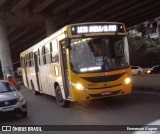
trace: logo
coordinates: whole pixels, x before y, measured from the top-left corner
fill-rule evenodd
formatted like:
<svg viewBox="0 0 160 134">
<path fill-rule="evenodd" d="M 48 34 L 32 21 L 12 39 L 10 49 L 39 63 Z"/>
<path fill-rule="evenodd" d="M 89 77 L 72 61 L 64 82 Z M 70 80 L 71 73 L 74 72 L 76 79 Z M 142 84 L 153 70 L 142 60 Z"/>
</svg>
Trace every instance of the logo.
<svg viewBox="0 0 160 134">
<path fill-rule="evenodd" d="M 11 131 L 11 126 L 2 126 L 2 131 Z"/>
<path fill-rule="evenodd" d="M 108 71 L 110 68 L 111 67 L 107 65 L 103 65 L 102 67 L 104 71 Z"/>
<path fill-rule="evenodd" d="M 9 102 L 7 101 L 3 103 L 6 105 L 9 105 Z"/>
</svg>

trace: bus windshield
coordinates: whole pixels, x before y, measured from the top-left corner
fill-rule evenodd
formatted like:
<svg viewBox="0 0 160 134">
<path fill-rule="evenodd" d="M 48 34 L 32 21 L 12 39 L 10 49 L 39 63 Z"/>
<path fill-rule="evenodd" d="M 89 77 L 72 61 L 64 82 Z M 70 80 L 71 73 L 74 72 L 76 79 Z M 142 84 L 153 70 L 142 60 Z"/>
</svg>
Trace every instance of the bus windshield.
<svg viewBox="0 0 160 134">
<path fill-rule="evenodd" d="M 91 38 L 79 38 L 71 39 L 70 52 L 70 64 L 73 71 L 78 73 L 91 72 L 100 72 L 104 71 L 104 72 L 116 70 L 126 68 L 129 66 L 129 62 L 128 45 L 127 37 L 125 36 L 119 36 L 121 35 L 118 36 L 93 37 Z"/>
</svg>

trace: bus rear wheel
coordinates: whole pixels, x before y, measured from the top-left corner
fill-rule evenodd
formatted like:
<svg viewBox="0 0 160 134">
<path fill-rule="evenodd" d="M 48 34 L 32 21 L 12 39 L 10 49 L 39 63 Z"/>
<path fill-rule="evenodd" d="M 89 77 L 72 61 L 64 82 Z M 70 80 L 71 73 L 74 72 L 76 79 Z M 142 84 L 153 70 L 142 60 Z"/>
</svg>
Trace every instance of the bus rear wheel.
<svg viewBox="0 0 160 134">
<path fill-rule="evenodd" d="M 56 100 L 59 106 L 63 107 L 67 107 L 69 103 L 69 101 L 63 99 L 62 93 L 60 87 L 61 86 L 57 86 L 55 91 L 56 93 Z"/>
</svg>

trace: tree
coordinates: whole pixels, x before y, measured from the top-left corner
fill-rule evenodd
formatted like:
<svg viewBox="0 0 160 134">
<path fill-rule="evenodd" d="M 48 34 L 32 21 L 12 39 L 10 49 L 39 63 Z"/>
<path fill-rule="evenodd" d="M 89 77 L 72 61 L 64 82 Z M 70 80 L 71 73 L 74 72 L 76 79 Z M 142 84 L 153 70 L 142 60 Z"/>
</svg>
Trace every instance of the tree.
<svg viewBox="0 0 160 134">
<path fill-rule="evenodd" d="M 142 36 L 143 38 L 146 32 L 146 28 L 144 24 L 139 24 L 135 26 L 136 31 L 143 33 L 142 34 Z"/>
</svg>

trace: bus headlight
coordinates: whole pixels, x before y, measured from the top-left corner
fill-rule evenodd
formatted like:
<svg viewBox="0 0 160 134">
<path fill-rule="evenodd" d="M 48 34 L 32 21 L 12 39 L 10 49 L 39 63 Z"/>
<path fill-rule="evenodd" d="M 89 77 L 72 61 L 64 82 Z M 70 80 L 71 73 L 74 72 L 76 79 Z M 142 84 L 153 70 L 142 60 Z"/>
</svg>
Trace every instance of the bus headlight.
<svg viewBox="0 0 160 134">
<path fill-rule="evenodd" d="M 76 89 L 81 90 L 83 89 L 83 86 L 81 84 L 77 83 L 78 84 L 75 84 Z"/>
<path fill-rule="evenodd" d="M 86 91 L 88 89 L 86 88 L 82 85 L 83 84 L 78 83 L 73 86 L 75 86 L 77 90 Z"/>
<path fill-rule="evenodd" d="M 132 80 L 128 77 L 127 79 L 126 77 L 124 81 L 126 85 L 130 83 L 131 81 Z"/>
</svg>

